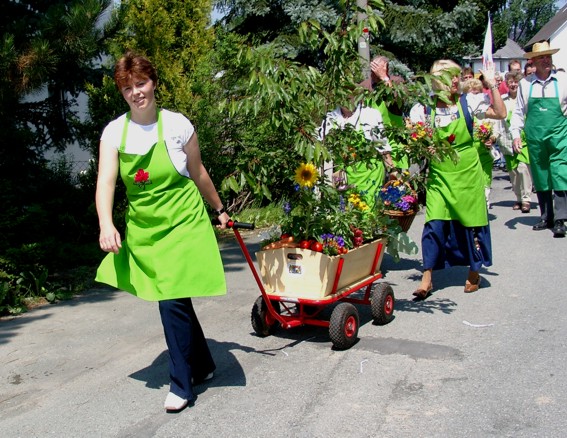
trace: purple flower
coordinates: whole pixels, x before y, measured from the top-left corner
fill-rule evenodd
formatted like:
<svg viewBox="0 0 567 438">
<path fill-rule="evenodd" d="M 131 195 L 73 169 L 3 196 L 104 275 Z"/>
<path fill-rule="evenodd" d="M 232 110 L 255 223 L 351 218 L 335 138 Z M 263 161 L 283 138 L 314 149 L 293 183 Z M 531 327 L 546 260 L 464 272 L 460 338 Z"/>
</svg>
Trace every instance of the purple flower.
<svg viewBox="0 0 567 438">
<path fill-rule="evenodd" d="M 291 212 L 292 208 L 290 202 L 286 201 L 283 206 L 283 209 L 286 214 L 289 214 Z"/>
</svg>

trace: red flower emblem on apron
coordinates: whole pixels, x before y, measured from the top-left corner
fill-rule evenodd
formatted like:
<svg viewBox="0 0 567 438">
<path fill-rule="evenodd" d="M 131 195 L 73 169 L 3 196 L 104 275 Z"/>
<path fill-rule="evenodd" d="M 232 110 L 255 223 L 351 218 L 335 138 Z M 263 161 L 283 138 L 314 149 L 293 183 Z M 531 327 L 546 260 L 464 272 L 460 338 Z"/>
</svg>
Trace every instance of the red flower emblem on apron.
<svg viewBox="0 0 567 438">
<path fill-rule="evenodd" d="M 141 188 L 145 189 L 146 185 L 148 184 L 152 184 L 151 180 L 149 178 L 149 172 L 147 172 L 142 169 L 138 169 L 134 177 L 134 184 Z"/>
</svg>

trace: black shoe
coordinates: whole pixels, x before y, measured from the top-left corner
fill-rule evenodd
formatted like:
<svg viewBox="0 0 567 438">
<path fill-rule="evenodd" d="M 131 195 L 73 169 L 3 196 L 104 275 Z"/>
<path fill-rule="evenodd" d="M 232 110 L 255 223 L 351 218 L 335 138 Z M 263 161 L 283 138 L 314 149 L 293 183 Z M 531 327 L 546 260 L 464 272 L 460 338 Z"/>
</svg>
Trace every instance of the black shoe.
<svg viewBox="0 0 567 438">
<path fill-rule="evenodd" d="M 554 237 L 565 237 L 566 233 L 566 227 L 564 223 L 564 220 L 556 220 L 553 229 Z"/>
<path fill-rule="evenodd" d="M 554 227 L 554 226 L 553 222 L 545 221 L 543 220 L 533 225 L 532 229 L 536 231 L 542 231 L 540 230 L 550 229 Z"/>
</svg>

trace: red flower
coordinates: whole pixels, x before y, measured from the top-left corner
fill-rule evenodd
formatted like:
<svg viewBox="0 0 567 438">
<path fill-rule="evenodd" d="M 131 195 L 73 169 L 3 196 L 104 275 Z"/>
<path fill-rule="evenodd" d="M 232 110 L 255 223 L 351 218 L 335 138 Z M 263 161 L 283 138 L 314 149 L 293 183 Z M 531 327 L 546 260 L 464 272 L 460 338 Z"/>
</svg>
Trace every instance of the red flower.
<svg viewBox="0 0 567 438">
<path fill-rule="evenodd" d="M 137 183 L 142 183 L 148 181 L 149 177 L 149 173 L 144 171 L 143 169 L 139 169 L 136 174 L 134 178 L 134 181 Z"/>
<path fill-rule="evenodd" d="M 456 137 L 455 134 L 451 134 L 447 139 L 450 144 L 451 144 L 455 141 Z"/>
<path fill-rule="evenodd" d="M 149 180 L 149 172 L 147 172 L 142 169 L 138 169 L 134 177 L 134 184 L 141 188 L 146 188 L 144 187 L 148 184 L 152 184 L 151 180 Z"/>
</svg>

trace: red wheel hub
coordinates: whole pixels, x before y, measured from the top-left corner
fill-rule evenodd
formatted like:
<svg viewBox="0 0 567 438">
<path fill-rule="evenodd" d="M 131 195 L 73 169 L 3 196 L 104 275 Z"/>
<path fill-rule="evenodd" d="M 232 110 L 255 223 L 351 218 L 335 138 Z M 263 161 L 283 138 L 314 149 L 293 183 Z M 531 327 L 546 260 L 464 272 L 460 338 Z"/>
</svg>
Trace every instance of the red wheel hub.
<svg viewBox="0 0 567 438">
<path fill-rule="evenodd" d="M 356 332 L 356 324 L 357 326 L 356 318 L 353 316 L 349 316 L 345 322 L 344 328 L 345 334 L 346 336 L 350 338 L 354 336 Z"/>
<path fill-rule="evenodd" d="M 388 295 L 385 300 L 384 305 L 384 309 L 385 313 L 389 315 L 390 314 L 393 312 L 394 308 L 394 300 L 392 296 L 390 295 Z"/>
</svg>

